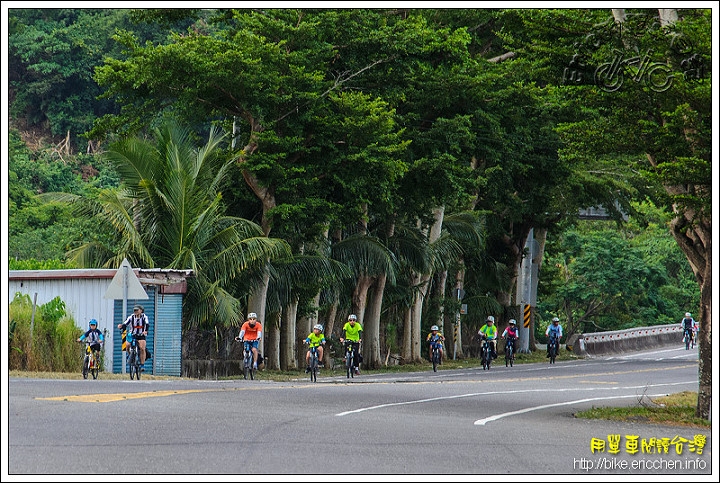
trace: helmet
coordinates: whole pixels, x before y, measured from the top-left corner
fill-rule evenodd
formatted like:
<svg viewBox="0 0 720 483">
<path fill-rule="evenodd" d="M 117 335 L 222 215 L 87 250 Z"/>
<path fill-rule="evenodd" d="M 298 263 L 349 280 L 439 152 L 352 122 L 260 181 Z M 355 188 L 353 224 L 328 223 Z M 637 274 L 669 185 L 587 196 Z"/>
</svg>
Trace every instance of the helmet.
<svg viewBox="0 0 720 483">
<path fill-rule="evenodd" d="M 318 330 L 322 332 L 323 330 L 323 326 L 319 324 L 317 324 L 313 326 L 313 330 L 317 329 Z"/>
<path fill-rule="evenodd" d="M 494 316 L 488 316 L 487 318 L 487 322 L 494 322 L 495 320 Z"/>
<path fill-rule="evenodd" d="M 348 320 L 351 321 L 355 321 L 357 320 L 357 316 L 355 314 L 351 314 L 350 316 L 349 314 Z"/>
<path fill-rule="evenodd" d="M 558 322 L 559 324 L 559 318 L 557 317 L 553 317 L 552 321 L 553 323 Z"/>
<path fill-rule="evenodd" d="M 137 310 L 144 311 L 144 307 L 141 305 L 135 305 L 133 308 L 133 310 Z"/>
<path fill-rule="evenodd" d="M 685 317 L 691 317 L 691 313 L 690 312 L 686 312 L 685 315 Z"/>
<path fill-rule="evenodd" d="M 431 326 L 430 330 L 433 331 L 438 331 L 439 329 L 437 325 L 432 325 L 434 326 Z"/>
<path fill-rule="evenodd" d="M 95 319 L 91 319 L 89 322 L 89 326 L 93 326 L 93 325 L 97 326 L 97 320 Z"/>
<path fill-rule="evenodd" d="M 516 324 L 516 320 L 514 319 L 510 319 L 509 322 L 509 324 L 514 325 Z"/>
<path fill-rule="evenodd" d="M 257 319 L 257 314 L 253 312 L 250 312 L 248 315 L 248 319 Z"/>
</svg>

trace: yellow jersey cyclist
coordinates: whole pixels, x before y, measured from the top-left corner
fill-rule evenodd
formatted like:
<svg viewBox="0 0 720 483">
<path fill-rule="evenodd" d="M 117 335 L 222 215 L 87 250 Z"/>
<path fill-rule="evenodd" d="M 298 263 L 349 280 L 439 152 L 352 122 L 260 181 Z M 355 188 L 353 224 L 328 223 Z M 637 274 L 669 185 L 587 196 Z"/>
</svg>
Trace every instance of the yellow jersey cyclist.
<svg viewBox="0 0 720 483">
<path fill-rule="evenodd" d="M 348 316 L 348 322 L 344 325 L 342 331 L 345 336 L 340 338 L 340 342 L 342 343 L 346 340 L 352 343 L 354 350 L 353 365 L 355 369 L 355 374 L 360 374 L 359 366 L 360 360 L 359 347 L 362 340 L 362 333 L 363 329 L 361 325 L 357 320 L 357 317 L 354 313 Z"/>
<path fill-rule="evenodd" d="M 306 373 L 310 373 L 310 368 L 311 348 L 317 348 L 319 367 L 322 363 L 323 357 L 323 346 L 325 345 L 326 341 L 323 331 L 323 326 L 319 324 L 315 324 L 312 331 L 305 340 L 305 343 L 309 345 L 309 349 L 306 354 Z"/>
<path fill-rule="evenodd" d="M 490 343 L 492 354 L 493 359 L 497 358 L 496 344 L 497 342 L 498 332 L 497 328 L 494 324 L 495 321 L 494 316 L 488 316 L 484 325 L 480 329 L 478 333 L 483 339 L 487 339 Z"/>
</svg>

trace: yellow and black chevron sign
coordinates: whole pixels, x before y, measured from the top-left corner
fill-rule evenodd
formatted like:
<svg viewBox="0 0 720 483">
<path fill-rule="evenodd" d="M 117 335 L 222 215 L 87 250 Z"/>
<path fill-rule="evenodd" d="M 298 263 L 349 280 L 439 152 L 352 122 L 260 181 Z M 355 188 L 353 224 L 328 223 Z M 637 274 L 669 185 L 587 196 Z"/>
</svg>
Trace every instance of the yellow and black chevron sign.
<svg viewBox="0 0 720 483">
<path fill-rule="evenodd" d="M 127 330 L 123 330 L 122 335 L 122 351 L 126 351 L 128 345 L 126 339 L 127 334 Z"/>
<path fill-rule="evenodd" d="M 527 304 L 524 308 L 524 328 L 529 328 L 530 324 L 531 306 L 532 305 Z"/>
</svg>

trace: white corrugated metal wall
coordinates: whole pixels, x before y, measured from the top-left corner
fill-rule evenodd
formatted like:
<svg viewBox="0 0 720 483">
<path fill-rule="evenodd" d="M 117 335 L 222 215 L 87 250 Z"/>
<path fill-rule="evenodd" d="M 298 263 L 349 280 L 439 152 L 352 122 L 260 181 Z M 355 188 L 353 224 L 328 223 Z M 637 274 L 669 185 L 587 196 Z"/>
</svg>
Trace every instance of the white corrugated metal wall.
<svg viewBox="0 0 720 483">
<path fill-rule="evenodd" d="M 8 284 L 9 303 L 13 300 L 16 293 L 27 294 L 32 302 L 37 292 L 37 305 L 44 305 L 58 296 L 66 305 L 66 313 L 75 320 L 78 327 L 87 331 L 89 319 L 95 318 L 98 322 L 98 327 L 105 335 L 107 348 L 113 347 L 113 333 L 112 326 L 113 320 L 114 300 L 103 298 L 112 278 L 50 279 L 33 279 L 13 280 L 12 271 Z M 106 350 L 104 355 L 106 367 L 112 367 L 112 350 Z"/>
</svg>

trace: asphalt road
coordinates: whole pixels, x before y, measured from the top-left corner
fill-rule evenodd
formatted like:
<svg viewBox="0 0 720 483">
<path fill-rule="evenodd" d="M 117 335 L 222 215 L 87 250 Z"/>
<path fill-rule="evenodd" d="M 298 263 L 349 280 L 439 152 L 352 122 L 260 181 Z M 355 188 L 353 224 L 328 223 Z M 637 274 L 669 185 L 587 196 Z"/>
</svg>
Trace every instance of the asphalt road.
<svg viewBox="0 0 720 483">
<path fill-rule="evenodd" d="M 683 475 L 697 482 L 712 474 L 711 430 L 574 418 L 574 412 L 592 407 L 649 404 L 650 397 L 697 389 L 697 352 L 674 348 L 602 358 L 544 364 L 523 364 L 507 369 L 499 358 L 488 372 L 481 368 L 387 375 L 362 375 L 353 379 L 320 375 L 316 384 L 303 377 L 291 382 L 254 381 L 160 380 L 54 380 L 12 378 L 7 381 L 7 476 L 52 475 L 85 475 L 168 474 L 175 481 L 215 479 L 220 475 L 283 475 L 283 479 L 307 480 L 309 474 L 362 475 L 365 482 L 379 475 L 415 475 L 412 480 L 433 479 L 431 475 L 463 475 L 512 474 L 596 476 L 613 474 L 660 475 Z"/>
</svg>

